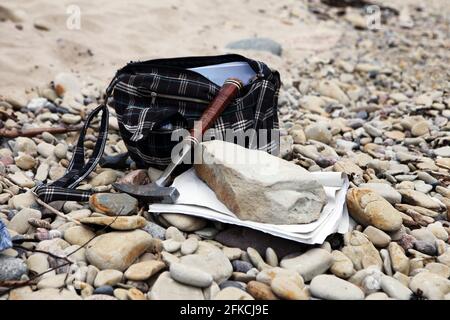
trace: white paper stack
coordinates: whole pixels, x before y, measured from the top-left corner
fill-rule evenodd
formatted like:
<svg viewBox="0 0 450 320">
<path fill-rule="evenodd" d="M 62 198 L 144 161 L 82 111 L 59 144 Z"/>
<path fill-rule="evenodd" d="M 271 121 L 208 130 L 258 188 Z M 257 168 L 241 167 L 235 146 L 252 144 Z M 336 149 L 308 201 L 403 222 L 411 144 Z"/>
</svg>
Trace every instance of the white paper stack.
<svg viewBox="0 0 450 320">
<path fill-rule="evenodd" d="M 240 219 L 227 208 L 223 203 L 219 201 L 215 194 L 202 180 L 198 178 L 193 169 L 190 169 L 176 178 L 172 186 L 176 187 L 180 193 L 180 197 L 175 204 L 151 204 L 149 208 L 149 212 L 154 213 L 176 213 L 196 216 L 225 223 L 247 227 L 277 236 L 299 242 L 310 244 L 322 244 L 328 235 L 336 232 L 341 233 L 346 233 L 349 229 L 349 217 L 346 206 L 345 199 L 349 183 L 346 174 L 335 172 L 324 172 L 312 173 L 313 177 L 324 186 L 327 197 L 327 203 L 324 207 L 319 219 L 314 222 L 306 224 L 286 225 L 280 225 L 261 223 Z"/>
</svg>

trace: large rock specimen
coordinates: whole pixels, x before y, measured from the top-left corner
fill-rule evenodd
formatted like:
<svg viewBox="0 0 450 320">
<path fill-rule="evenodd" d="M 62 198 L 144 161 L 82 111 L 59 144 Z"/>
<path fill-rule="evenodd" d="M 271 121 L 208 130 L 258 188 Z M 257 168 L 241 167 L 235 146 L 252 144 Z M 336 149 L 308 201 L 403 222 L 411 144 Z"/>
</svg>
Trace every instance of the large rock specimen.
<svg viewBox="0 0 450 320">
<path fill-rule="evenodd" d="M 326 202 L 326 196 L 323 187 L 316 181 L 312 177 L 308 171 L 294 164 L 262 151 L 247 149 L 238 145 L 218 140 L 202 143 L 203 159 L 202 164 L 194 164 L 197 174 L 216 194 L 219 199 L 234 213 L 241 219 L 274 224 L 290 224 L 309 223 L 318 219 L 322 209 Z"/>
</svg>

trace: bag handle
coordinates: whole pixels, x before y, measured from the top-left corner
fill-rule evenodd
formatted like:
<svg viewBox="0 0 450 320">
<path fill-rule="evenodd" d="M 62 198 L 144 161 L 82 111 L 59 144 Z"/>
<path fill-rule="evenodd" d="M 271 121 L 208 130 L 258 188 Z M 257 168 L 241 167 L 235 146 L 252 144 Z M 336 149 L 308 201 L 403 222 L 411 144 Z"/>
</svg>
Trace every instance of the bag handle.
<svg viewBox="0 0 450 320">
<path fill-rule="evenodd" d="M 70 161 L 65 175 L 61 178 L 48 185 L 44 184 L 37 186 L 34 191 L 40 199 L 46 203 L 56 201 L 79 201 L 81 202 L 88 201 L 93 192 L 75 189 L 83 179 L 85 179 L 95 168 L 102 156 L 107 139 L 108 130 L 109 110 L 105 102 L 92 111 L 87 118 L 82 129 L 75 149 L 71 161 Z M 84 142 L 87 130 L 93 119 L 102 110 L 102 114 L 98 137 L 91 157 L 86 164 L 84 158 L 85 154 L 84 147 Z M 109 95 L 107 93 L 106 100 Z"/>
</svg>

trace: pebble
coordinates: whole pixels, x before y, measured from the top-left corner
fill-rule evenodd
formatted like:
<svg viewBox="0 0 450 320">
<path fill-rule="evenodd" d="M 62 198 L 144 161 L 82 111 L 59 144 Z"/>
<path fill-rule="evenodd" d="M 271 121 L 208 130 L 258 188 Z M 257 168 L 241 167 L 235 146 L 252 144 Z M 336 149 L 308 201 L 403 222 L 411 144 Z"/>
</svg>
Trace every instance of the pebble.
<svg viewBox="0 0 450 320">
<path fill-rule="evenodd" d="M 158 239 L 163 240 L 165 239 L 165 235 L 166 229 L 155 223 L 150 221 L 147 221 L 147 223 L 142 229 L 148 233 L 153 237 Z"/>
<path fill-rule="evenodd" d="M 246 261 L 239 260 L 236 260 L 232 261 L 232 264 L 234 271 L 243 273 L 247 273 L 249 270 L 253 268 L 253 265 L 250 263 Z"/>
<path fill-rule="evenodd" d="M 143 228 L 147 224 L 147 220 L 140 216 L 124 216 L 108 217 L 104 216 L 102 217 L 87 217 L 79 219 L 80 222 L 84 224 L 92 224 L 96 225 L 107 226 L 112 229 L 119 230 L 131 230 Z"/>
<path fill-rule="evenodd" d="M 321 299 L 332 300 L 363 300 L 365 296 L 363 291 L 355 285 L 349 282 L 332 275 L 318 275 L 312 279 L 310 286 L 310 291 L 313 296 Z"/>
<path fill-rule="evenodd" d="M 177 251 L 181 248 L 181 242 L 179 242 L 173 239 L 169 239 L 162 242 L 163 248 L 166 251 L 170 253 L 173 253 Z"/>
<path fill-rule="evenodd" d="M 170 266 L 170 276 L 175 280 L 181 283 L 195 287 L 199 287 L 203 288 L 208 287 L 212 284 L 213 280 L 212 276 L 208 273 L 194 267 L 189 266 L 179 263 L 172 263 Z"/>
<path fill-rule="evenodd" d="M 283 275 L 279 275 L 274 277 L 274 278 L 271 282 L 271 288 L 275 295 L 281 299 L 288 300 L 309 300 L 309 293 L 305 290 L 303 282 L 297 281 L 293 281 L 292 277 L 281 276 Z"/>
<path fill-rule="evenodd" d="M 106 295 L 113 296 L 114 294 L 114 290 L 113 286 L 109 285 L 101 285 L 103 286 L 98 286 L 98 287 L 94 289 L 93 294 L 98 295 Z"/>
<path fill-rule="evenodd" d="M 125 216 L 130 215 L 136 212 L 138 204 L 138 200 L 127 194 L 121 193 L 96 193 L 90 197 L 89 202 L 90 208 L 95 211 L 111 216 L 117 216 L 115 215 Z"/>
<path fill-rule="evenodd" d="M 331 253 L 333 257 L 333 263 L 330 268 L 331 273 L 335 275 L 340 278 L 346 279 L 353 275 L 355 272 L 353 265 L 353 262 L 344 254 L 341 251 L 335 250 L 331 252 Z"/>
<path fill-rule="evenodd" d="M 305 134 L 307 139 L 310 140 L 314 140 L 322 142 L 326 144 L 329 144 L 332 138 L 331 132 L 329 130 L 325 125 L 321 124 L 315 124 L 309 126 L 305 128 Z"/>
<path fill-rule="evenodd" d="M 391 277 L 387 276 L 382 276 L 381 281 L 381 289 L 392 298 L 400 300 L 408 300 L 410 299 L 412 295 L 412 291 L 402 283 L 399 281 Z"/>
<path fill-rule="evenodd" d="M 402 194 L 402 198 L 405 203 L 422 207 L 433 210 L 440 210 L 441 208 L 441 204 L 429 196 L 419 191 L 406 189 L 401 189 L 398 191 Z"/>
<path fill-rule="evenodd" d="M 114 286 L 121 281 L 123 277 L 123 273 L 117 270 L 107 269 L 98 272 L 96 278 L 95 276 L 94 285 L 97 288 L 104 286 Z"/>
<path fill-rule="evenodd" d="M 446 294 L 450 293 L 450 280 L 446 279 L 441 276 L 431 272 L 420 272 L 412 278 L 409 284 L 409 288 L 415 293 L 423 296 L 428 299 L 435 300 L 442 300 Z"/>
<path fill-rule="evenodd" d="M 418 240 L 414 242 L 414 248 L 418 251 L 422 253 L 427 255 L 434 256 L 437 252 L 435 245 L 431 243 L 422 240 Z"/>
<path fill-rule="evenodd" d="M 411 235 L 418 240 L 427 241 L 425 242 L 433 243 L 437 240 L 436 236 L 427 228 L 419 228 L 421 229 L 416 229 L 411 231 Z"/>
<path fill-rule="evenodd" d="M 56 289 L 64 287 L 66 283 L 67 275 L 68 274 L 57 274 L 52 276 L 44 277 L 37 283 L 37 287 L 38 289 L 42 289 L 55 288 Z"/>
<path fill-rule="evenodd" d="M 441 263 L 431 262 L 426 265 L 425 268 L 426 269 L 433 273 L 437 274 L 443 277 L 448 279 L 450 276 L 450 267 L 446 265 Z"/>
<path fill-rule="evenodd" d="M 392 207 L 392 205 L 382 197 L 376 193 L 368 189 L 353 188 L 348 191 L 347 196 L 347 203 L 350 214 L 355 220 L 364 225 L 371 225 L 381 230 L 390 232 L 398 230 L 402 225 L 402 218 L 398 210 Z"/>
<path fill-rule="evenodd" d="M 230 262 L 224 254 L 220 249 L 214 248 L 209 247 L 205 252 L 201 252 L 202 246 L 206 245 L 200 242 L 199 251 L 195 254 L 187 255 L 180 258 L 180 262 L 185 265 L 195 267 L 207 273 L 212 275 L 215 282 L 219 284 L 229 278 L 233 272 L 233 268 Z"/>
<path fill-rule="evenodd" d="M 118 289 L 114 289 L 113 294 L 118 300 L 128 300 L 128 290 L 121 288 L 116 288 Z"/>
<path fill-rule="evenodd" d="M 376 228 L 372 226 L 367 226 L 363 232 L 374 245 L 379 248 L 384 248 L 388 246 L 391 241 L 391 237 L 383 231 Z"/>
<path fill-rule="evenodd" d="M 444 146 L 446 147 L 442 147 L 434 149 L 433 152 L 436 156 L 439 156 L 445 158 L 450 158 L 450 147 L 448 146 Z"/>
<path fill-rule="evenodd" d="M 136 288 L 130 288 L 127 293 L 129 300 L 147 300 L 146 297 L 143 292 Z"/>
<path fill-rule="evenodd" d="M 392 204 L 400 203 L 401 201 L 401 194 L 396 190 L 388 184 L 384 183 L 364 183 L 360 185 L 359 186 L 359 187 L 372 190 L 381 196 Z"/>
<path fill-rule="evenodd" d="M 247 283 L 246 291 L 256 300 L 278 300 L 277 296 L 274 294 L 270 286 L 266 284 L 256 281 L 251 281 Z"/>
<path fill-rule="evenodd" d="M 367 268 L 369 266 L 375 266 L 381 269 L 383 263 L 379 253 L 372 243 L 368 240 L 367 236 L 356 230 L 354 230 L 344 235 L 344 241 L 345 245 L 341 250 L 353 263 L 355 270 L 359 270 Z"/>
<path fill-rule="evenodd" d="M 55 146 L 51 144 L 44 142 L 42 142 L 37 145 L 37 151 L 42 157 L 47 158 L 48 158 L 54 154 L 54 150 Z"/>
<path fill-rule="evenodd" d="M 25 234 L 31 227 L 29 223 L 28 224 L 28 220 L 33 218 L 36 219 L 41 219 L 41 212 L 38 210 L 33 209 L 29 208 L 25 208 L 21 210 L 11 219 L 11 221 L 7 224 L 8 229 L 13 230 L 20 234 Z"/>
<path fill-rule="evenodd" d="M 90 185 L 94 187 L 102 186 L 111 184 L 115 182 L 118 177 L 117 172 L 113 170 L 105 170 L 97 175 L 90 181 Z"/>
<path fill-rule="evenodd" d="M 198 240 L 195 238 L 188 238 L 187 240 L 183 241 L 183 243 L 181 245 L 181 253 L 184 255 L 194 254 L 198 247 Z"/>
<path fill-rule="evenodd" d="M 248 248 L 247 249 L 247 254 L 251 262 L 257 269 L 262 270 L 266 268 L 270 267 L 270 266 L 266 264 L 264 260 L 258 252 L 254 249 L 250 247 Z"/>
<path fill-rule="evenodd" d="M 428 230 L 432 232 L 435 237 L 441 240 L 446 241 L 449 239 L 449 234 L 445 228 L 444 228 L 440 222 L 436 222 L 429 224 L 427 227 Z"/>
<path fill-rule="evenodd" d="M 113 269 L 123 271 L 127 269 L 140 255 L 144 253 L 151 244 L 152 237 L 147 233 L 141 230 L 135 230 L 133 231 L 119 231 L 111 232 L 98 236 L 86 246 L 86 257 L 89 263 L 92 264 L 101 270 L 108 269 Z"/>
<path fill-rule="evenodd" d="M 153 285 L 149 296 L 151 300 L 204 300 L 203 292 L 201 288 L 185 285 L 174 280 L 170 277 L 170 273 L 167 271 L 160 274 L 157 279 Z"/>
<path fill-rule="evenodd" d="M 370 294 L 366 296 L 365 300 L 388 300 L 389 298 L 389 296 L 383 292 L 377 292 Z"/>
<path fill-rule="evenodd" d="M 281 260 L 280 265 L 283 269 L 284 268 L 297 271 L 303 278 L 307 282 L 313 279 L 317 275 L 324 273 L 330 268 L 333 262 L 333 257 L 330 253 L 323 249 L 316 248 L 308 251 L 297 257 L 288 259 L 284 258 Z"/>
<path fill-rule="evenodd" d="M 206 226 L 206 220 L 201 218 L 196 217 L 187 215 L 170 213 L 165 213 L 161 216 L 171 225 L 182 231 L 189 232 L 200 230 Z"/>
<path fill-rule="evenodd" d="M 73 114 L 66 113 L 61 116 L 61 119 L 64 123 L 69 124 L 78 124 L 81 120 L 82 119 L 81 116 L 77 115 L 73 115 Z"/>
<path fill-rule="evenodd" d="M 65 289 L 45 288 L 40 290 L 21 293 L 15 295 L 11 300 L 81 300 L 81 297 L 72 291 Z"/>
<path fill-rule="evenodd" d="M 18 171 L 12 174 L 8 174 L 8 179 L 9 179 L 14 183 L 20 187 L 25 188 L 31 188 L 35 186 L 35 182 L 28 177 L 25 173 L 21 171 Z"/>
<path fill-rule="evenodd" d="M 67 155 L 68 149 L 67 145 L 62 143 L 58 143 L 55 147 L 54 149 L 54 153 L 57 158 L 61 159 L 65 159 Z"/>
<path fill-rule="evenodd" d="M 42 253 L 35 253 L 31 255 L 30 255 L 26 261 L 27 266 L 29 270 L 37 274 L 39 274 L 49 269 L 49 263 L 47 257 L 47 255 Z"/>
<path fill-rule="evenodd" d="M 266 259 L 267 264 L 273 267 L 279 266 L 278 265 L 279 261 L 276 253 L 271 247 L 267 248 L 265 257 Z"/>
<path fill-rule="evenodd" d="M 317 88 L 317 91 L 322 95 L 336 100 L 345 105 L 347 105 L 350 101 L 347 95 L 346 95 L 335 81 L 326 80 L 322 80 L 319 84 Z"/>
<path fill-rule="evenodd" d="M 383 263 L 383 269 L 384 273 L 390 276 L 392 276 L 393 275 L 391 259 L 390 258 L 389 253 L 387 249 L 384 249 L 380 250 L 380 256 L 382 257 Z"/>
<path fill-rule="evenodd" d="M 238 248 L 233 248 L 225 247 L 223 248 L 222 249 L 223 253 L 225 254 L 230 261 L 236 260 L 242 257 L 242 250 Z"/>
<path fill-rule="evenodd" d="M 32 139 L 24 137 L 19 137 L 15 139 L 15 144 L 13 148 L 14 153 L 19 154 L 17 153 L 22 152 L 31 156 L 36 156 L 37 154 L 37 146 L 35 142 Z"/>
<path fill-rule="evenodd" d="M 94 282 L 97 275 L 99 271 L 100 270 L 96 267 L 92 265 L 89 265 L 87 271 L 86 279 L 86 283 L 92 286 L 94 285 Z"/>
<path fill-rule="evenodd" d="M 408 275 L 409 273 L 410 266 L 408 257 L 406 256 L 404 251 L 402 247 L 400 247 L 397 243 L 393 242 L 391 242 L 388 247 L 388 250 L 392 265 L 393 270 Z"/>
<path fill-rule="evenodd" d="M 34 168 L 36 164 L 36 159 L 33 157 L 27 154 L 23 153 L 19 153 L 19 155 L 14 159 L 15 163 L 20 169 L 24 170 L 28 170 Z"/>
<path fill-rule="evenodd" d="M 22 276 L 26 274 L 28 270 L 27 266 L 21 259 L 9 257 L 5 255 L 0 253 L 0 281 L 5 281 L 20 280 Z"/>
<path fill-rule="evenodd" d="M 165 238 L 169 240 L 170 239 L 181 243 L 182 242 L 186 239 L 182 232 L 175 227 L 171 226 L 172 227 L 167 228 L 165 234 Z"/>
<path fill-rule="evenodd" d="M 83 226 L 73 226 L 64 231 L 64 239 L 69 243 L 73 245 L 78 245 L 82 246 L 83 245 L 95 237 L 95 233 L 89 229 Z"/>
</svg>

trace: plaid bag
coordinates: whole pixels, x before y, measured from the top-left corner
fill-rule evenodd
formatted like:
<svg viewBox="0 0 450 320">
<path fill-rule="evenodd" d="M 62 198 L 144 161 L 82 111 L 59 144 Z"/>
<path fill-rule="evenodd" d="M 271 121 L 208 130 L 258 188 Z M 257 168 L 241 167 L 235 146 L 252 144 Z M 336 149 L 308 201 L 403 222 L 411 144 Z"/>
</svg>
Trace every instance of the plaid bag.
<svg viewBox="0 0 450 320">
<path fill-rule="evenodd" d="M 140 62 L 131 62 L 117 72 L 106 91 L 108 102 L 115 109 L 118 121 L 120 134 L 126 145 L 130 156 L 139 168 L 151 166 L 161 168 L 170 164 L 172 148 L 183 138 L 183 133 L 192 128 L 210 102 L 219 93 L 220 87 L 201 74 L 189 69 L 205 66 L 236 62 L 246 62 L 256 74 L 244 87 L 239 97 L 232 102 L 216 121 L 205 139 L 213 138 L 224 140 L 230 132 L 237 138 L 244 137 L 245 146 L 277 154 L 279 149 L 279 136 L 274 129 L 278 129 L 277 107 L 280 84 L 279 73 L 268 68 L 264 63 L 246 58 L 240 55 L 231 54 L 218 56 L 163 59 Z M 108 117 L 108 108 L 102 104 L 89 116 L 82 131 L 67 173 L 64 177 L 47 186 L 38 186 L 35 191 L 41 199 L 47 202 L 58 200 L 68 200 L 85 201 L 89 199 L 91 191 L 72 190 L 93 170 L 100 159 L 106 140 Z M 99 135 L 92 157 L 85 165 L 83 144 L 85 132 L 91 121 L 100 111 L 103 111 Z"/>
</svg>

